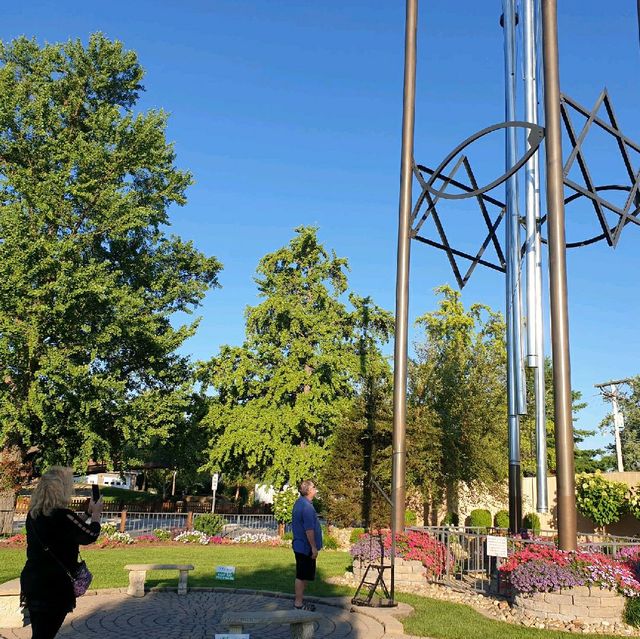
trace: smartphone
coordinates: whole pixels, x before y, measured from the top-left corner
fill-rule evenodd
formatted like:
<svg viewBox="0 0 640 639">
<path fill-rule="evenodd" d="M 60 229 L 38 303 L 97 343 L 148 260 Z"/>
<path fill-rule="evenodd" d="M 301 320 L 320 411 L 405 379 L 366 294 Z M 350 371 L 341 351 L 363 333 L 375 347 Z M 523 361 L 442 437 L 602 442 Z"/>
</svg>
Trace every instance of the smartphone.
<svg viewBox="0 0 640 639">
<path fill-rule="evenodd" d="M 95 504 L 100 498 L 100 493 L 99 486 L 96 484 L 92 484 L 91 489 L 92 487 L 92 500 L 93 500 Z"/>
</svg>

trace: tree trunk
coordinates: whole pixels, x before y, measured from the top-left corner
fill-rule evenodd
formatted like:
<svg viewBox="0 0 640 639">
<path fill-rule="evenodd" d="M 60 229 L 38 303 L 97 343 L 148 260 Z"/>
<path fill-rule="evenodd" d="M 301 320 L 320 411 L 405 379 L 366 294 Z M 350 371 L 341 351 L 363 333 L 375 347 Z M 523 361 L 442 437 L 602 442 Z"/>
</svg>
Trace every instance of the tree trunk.
<svg viewBox="0 0 640 639">
<path fill-rule="evenodd" d="M 4 491 L 0 493 L 0 534 L 5 535 L 11 535 L 13 531 L 13 521 L 15 509 L 15 491 Z"/>
</svg>

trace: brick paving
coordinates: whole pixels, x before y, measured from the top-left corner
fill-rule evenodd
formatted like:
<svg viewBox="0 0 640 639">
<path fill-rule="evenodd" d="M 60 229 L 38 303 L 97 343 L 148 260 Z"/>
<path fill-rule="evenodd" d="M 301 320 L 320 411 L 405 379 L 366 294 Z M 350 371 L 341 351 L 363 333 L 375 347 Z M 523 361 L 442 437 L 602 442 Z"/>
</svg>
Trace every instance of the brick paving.
<svg viewBox="0 0 640 639">
<path fill-rule="evenodd" d="M 132 598 L 119 590 L 101 591 L 78 599 L 76 610 L 67 617 L 58 637 L 62 639 L 121 639 L 149 637 L 149 639 L 214 639 L 215 634 L 229 630 L 219 622 L 226 610 L 289 610 L 294 602 L 289 598 L 231 592 L 213 592 L 191 591 L 185 596 L 179 596 L 174 592 L 149 592 L 142 598 Z M 317 610 L 323 617 L 316 625 L 315 637 L 337 639 L 382 639 L 402 636 L 402 625 L 386 612 L 366 608 L 352 613 L 347 600 L 338 598 L 324 601 L 316 600 Z M 247 630 L 252 639 L 285 639 L 290 637 L 289 625 L 250 626 Z M 28 626 L 20 629 L 0 629 L 0 639 L 30 639 L 32 630 Z"/>
</svg>

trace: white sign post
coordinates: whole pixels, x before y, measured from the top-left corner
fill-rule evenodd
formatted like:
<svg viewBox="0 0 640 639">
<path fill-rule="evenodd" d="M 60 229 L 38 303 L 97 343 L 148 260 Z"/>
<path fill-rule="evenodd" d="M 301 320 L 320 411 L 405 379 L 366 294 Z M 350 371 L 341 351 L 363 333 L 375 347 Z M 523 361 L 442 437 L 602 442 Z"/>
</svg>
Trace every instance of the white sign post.
<svg viewBox="0 0 640 639">
<path fill-rule="evenodd" d="M 212 481 L 211 485 L 212 493 L 212 507 L 211 512 L 214 513 L 215 511 L 215 503 L 216 493 L 218 485 L 219 475 L 218 473 L 214 473 L 212 476 Z"/>
<path fill-rule="evenodd" d="M 499 557 L 508 558 L 507 543 L 507 538 L 505 537 L 488 535 L 487 538 L 487 556 Z"/>
</svg>

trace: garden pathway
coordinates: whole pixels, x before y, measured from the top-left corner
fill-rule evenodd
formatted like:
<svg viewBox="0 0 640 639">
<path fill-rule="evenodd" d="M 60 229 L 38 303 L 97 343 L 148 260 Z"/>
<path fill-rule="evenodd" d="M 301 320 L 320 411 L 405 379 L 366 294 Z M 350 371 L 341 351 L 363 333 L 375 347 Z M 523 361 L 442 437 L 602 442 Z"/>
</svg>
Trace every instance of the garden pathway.
<svg viewBox="0 0 640 639">
<path fill-rule="evenodd" d="M 293 600 L 286 596 L 240 593 L 232 591 L 199 591 L 195 589 L 185 596 L 179 596 L 174 592 L 149 592 L 142 598 L 130 598 L 120 588 L 90 592 L 79 600 L 76 610 L 68 616 L 58 636 L 62 639 L 137 639 L 147 637 L 155 639 L 214 639 L 215 634 L 228 631 L 219 621 L 226 610 L 271 610 L 290 609 Z M 351 613 L 348 598 L 314 599 L 322 618 L 317 625 L 315 637 L 337 639 L 401 639 L 403 626 L 386 610 L 363 608 Z M 253 626 L 249 630 L 252 639 L 286 639 L 290 637 L 288 625 Z M 0 639 L 29 639 L 32 629 L 28 626 L 20 629 L 0 629 Z M 405 615 L 409 610 L 401 610 Z"/>
</svg>

